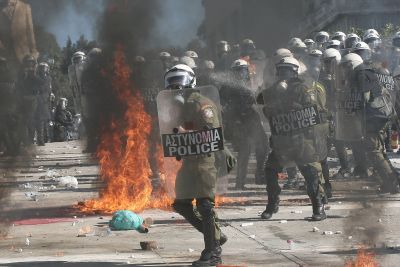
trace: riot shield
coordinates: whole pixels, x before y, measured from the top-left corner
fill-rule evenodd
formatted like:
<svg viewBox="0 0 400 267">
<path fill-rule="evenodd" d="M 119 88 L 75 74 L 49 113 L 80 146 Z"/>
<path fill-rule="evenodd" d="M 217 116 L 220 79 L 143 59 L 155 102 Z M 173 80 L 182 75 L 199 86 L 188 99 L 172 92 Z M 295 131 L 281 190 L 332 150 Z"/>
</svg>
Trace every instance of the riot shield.
<svg viewBox="0 0 400 267">
<path fill-rule="evenodd" d="M 157 105 L 161 138 L 164 160 L 161 172 L 168 170 L 175 170 L 175 191 L 175 197 L 178 199 L 188 199 L 209 197 L 213 197 L 217 194 L 222 194 L 226 191 L 227 185 L 227 170 L 226 159 L 224 151 L 224 143 L 218 91 L 215 87 L 209 86 L 194 89 L 172 90 L 165 90 L 160 92 L 157 97 Z"/>
<path fill-rule="evenodd" d="M 320 84 L 314 82 L 313 87 L 309 90 L 315 99 L 314 104 L 298 105 L 294 108 L 292 104 L 287 102 L 284 94 L 292 95 L 295 89 L 293 84 L 288 84 L 285 93 L 276 93 L 277 89 L 273 87 L 264 93 L 264 107 L 268 109 L 267 114 L 271 130 L 271 144 L 272 148 L 278 157 L 280 164 L 285 167 L 295 162 L 300 165 L 313 162 L 318 162 L 326 158 L 327 154 L 327 146 L 326 142 L 329 128 L 326 116 L 320 107 L 321 97 L 318 91 L 323 89 Z M 305 82 L 302 86 L 306 85 Z"/>
<path fill-rule="evenodd" d="M 365 135 L 365 112 L 364 93 L 359 90 L 354 84 L 354 71 L 347 68 L 341 64 L 337 69 L 336 77 L 335 82 L 336 80 L 334 121 L 335 127 L 335 139 L 348 142 L 355 141 L 360 141 Z"/>
</svg>

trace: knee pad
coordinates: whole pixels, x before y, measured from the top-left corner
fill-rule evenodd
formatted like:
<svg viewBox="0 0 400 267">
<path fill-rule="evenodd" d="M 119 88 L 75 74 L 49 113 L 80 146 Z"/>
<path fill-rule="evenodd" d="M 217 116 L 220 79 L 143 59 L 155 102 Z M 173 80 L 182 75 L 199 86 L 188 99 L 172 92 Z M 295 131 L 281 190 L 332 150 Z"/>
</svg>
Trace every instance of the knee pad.
<svg viewBox="0 0 400 267">
<path fill-rule="evenodd" d="M 214 215 L 214 206 L 210 200 L 211 199 L 204 198 L 200 198 L 202 199 L 197 199 L 196 202 L 197 209 L 203 218 L 205 218 L 210 217 Z"/>
</svg>

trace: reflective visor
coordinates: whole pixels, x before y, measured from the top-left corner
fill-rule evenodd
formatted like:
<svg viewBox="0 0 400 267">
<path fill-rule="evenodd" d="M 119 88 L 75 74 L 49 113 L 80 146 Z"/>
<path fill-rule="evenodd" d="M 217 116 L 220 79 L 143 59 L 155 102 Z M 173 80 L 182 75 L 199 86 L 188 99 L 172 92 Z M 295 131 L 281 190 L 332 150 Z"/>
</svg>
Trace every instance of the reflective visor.
<svg viewBox="0 0 400 267">
<path fill-rule="evenodd" d="M 317 37 L 316 35 L 315 41 L 318 43 L 324 43 L 328 41 L 329 39 L 330 38 L 324 35 L 318 35 Z"/>
<path fill-rule="evenodd" d="M 187 75 L 178 75 L 174 76 L 168 77 L 165 79 L 165 88 L 174 89 L 176 89 L 180 87 L 183 88 L 188 86 L 189 85 L 190 85 L 191 80 L 189 76 Z"/>
<path fill-rule="evenodd" d="M 368 61 L 370 60 L 372 55 L 371 50 L 365 49 L 361 49 L 359 50 L 354 50 L 354 53 L 358 54 L 363 60 L 364 61 Z"/>
<path fill-rule="evenodd" d="M 359 40 L 359 38 L 357 37 L 349 37 L 351 38 L 347 38 L 345 41 L 345 48 L 352 48 L 354 44 L 358 42 Z"/>
</svg>

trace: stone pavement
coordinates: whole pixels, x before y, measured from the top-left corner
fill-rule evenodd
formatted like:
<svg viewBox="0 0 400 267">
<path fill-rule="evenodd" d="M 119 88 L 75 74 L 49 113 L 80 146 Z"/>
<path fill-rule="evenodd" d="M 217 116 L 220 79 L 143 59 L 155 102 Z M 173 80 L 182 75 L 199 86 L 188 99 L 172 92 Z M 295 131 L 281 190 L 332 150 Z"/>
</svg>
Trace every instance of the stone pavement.
<svg viewBox="0 0 400 267">
<path fill-rule="evenodd" d="M 8 229 L 8 234 L 0 240 L 0 266 L 187 266 L 198 257 L 202 249 L 202 236 L 197 232 L 177 214 L 171 211 L 147 210 L 140 214 L 144 217 L 153 217 L 154 223 L 148 234 L 141 234 L 135 231 L 113 231 L 110 235 L 107 231 L 107 224 L 112 216 L 84 215 L 79 213 L 71 207 L 80 201 L 97 197 L 98 190 L 103 186 L 98 180 L 98 169 L 96 161 L 83 153 L 79 142 L 49 144 L 32 152 L 32 157 L 21 157 L 12 162 L 0 158 L 2 188 L 8 188 L 10 192 L 9 198 L 1 203 L 0 217 Z M 249 182 L 245 191 L 228 190 L 226 195 L 237 202 L 225 204 L 218 208 L 218 213 L 223 225 L 222 229 L 230 239 L 223 247 L 223 260 L 225 266 L 345 266 L 346 261 L 354 258 L 359 247 L 364 244 L 373 251 L 380 266 L 399 266 L 400 258 L 400 235 L 397 230 L 400 217 L 400 195 L 376 196 L 374 180 L 333 180 L 334 197 L 329 204 L 328 219 L 321 222 L 314 222 L 307 220 L 311 213 L 311 207 L 305 192 L 298 190 L 283 190 L 280 212 L 268 221 L 261 220 L 259 216 L 266 204 L 265 187 L 251 184 L 255 176 L 249 175 Z M 69 176 L 78 178 L 79 185 L 77 189 L 67 189 L 55 187 L 56 183 L 51 177 Z M 140 241 L 156 241 L 159 249 L 151 251 L 142 251 L 139 244 Z M 77 237 L 78 230 L 90 226 L 91 234 L 85 237 Z M 53 223 L 41 224 L 45 219 L 52 219 Z M 393 158 L 393 162 L 400 165 L 400 159 Z M 335 159 L 331 159 L 332 167 L 335 163 Z M 230 180 L 232 188 L 234 174 Z M 249 166 L 254 167 L 254 159 Z"/>
</svg>

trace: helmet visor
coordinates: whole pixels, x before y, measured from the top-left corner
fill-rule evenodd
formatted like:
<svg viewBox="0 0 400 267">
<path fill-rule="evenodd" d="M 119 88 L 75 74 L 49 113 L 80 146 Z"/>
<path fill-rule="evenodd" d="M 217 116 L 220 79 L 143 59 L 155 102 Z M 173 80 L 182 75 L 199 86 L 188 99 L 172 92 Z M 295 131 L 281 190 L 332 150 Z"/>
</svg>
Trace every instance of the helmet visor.
<svg viewBox="0 0 400 267">
<path fill-rule="evenodd" d="M 325 35 L 319 35 L 315 37 L 315 41 L 318 43 L 324 43 L 328 41 L 329 39 L 329 37 Z"/>
<path fill-rule="evenodd" d="M 337 40 L 341 42 L 343 42 L 345 39 L 345 37 L 340 35 L 336 35 L 338 36 L 334 36 L 330 39 L 335 40 Z"/>
<path fill-rule="evenodd" d="M 345 42 L 345 48 L 352 48 L 354 44 L 360 41 L 361 40 L 357 37 L 350 37 L 346 39 Z"/>
<path fill-rule="evenodd" d="M 167 77 L 165 80 L 165 88 L 170 89 L 180 89 L 190 87 L 189 85 L 191 84 L 192 79 L 187 75 L 177 75 L 175 76 Z"/>
<path fill-rule="evenodd" d="M 245 67 L 237 67 L 232 69 L 234 73 L 234 74 L 238 79 L 242 80 L 246 80 L 246 81 L 250 80 L 250 76 L 249 71 L 247 67 L 247 66 Z"/>
<path fill-rule="evenodd" d="M 281 80 L 285 80 L 297 77 L 297 72 L 294 67 L 285 66 L 281 66 L 276 68 L 278 78 Z"/>
<path fill-rule="evenodd" d="M 354 53 L 358 54 L 363 60 L 364 61 L 370 61 L 372 56 L 371 50 L 367 49 L 362 49 L 358 50 L 354 50 Z"/>
<path fill-rule="evenodd" d="M 340 45 L 329 45 L 325 48 L 327 49 L 332 48 L 338 50 L 340 50 Z"/>
<path fill-rule="evenodd" d="M 370 39 L 366 39 L 365 41 L 369 46 L 372 50 L 373 50 L 377 49 L 381 47 L 382 41 L 380 39 L 374 38 L 368 38 Z"/>
</svg>

